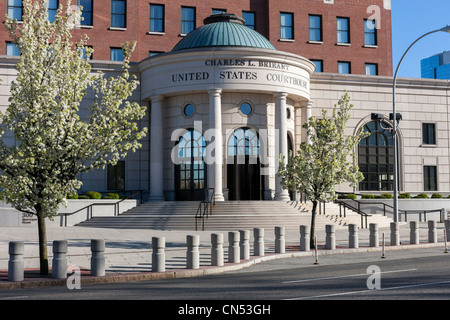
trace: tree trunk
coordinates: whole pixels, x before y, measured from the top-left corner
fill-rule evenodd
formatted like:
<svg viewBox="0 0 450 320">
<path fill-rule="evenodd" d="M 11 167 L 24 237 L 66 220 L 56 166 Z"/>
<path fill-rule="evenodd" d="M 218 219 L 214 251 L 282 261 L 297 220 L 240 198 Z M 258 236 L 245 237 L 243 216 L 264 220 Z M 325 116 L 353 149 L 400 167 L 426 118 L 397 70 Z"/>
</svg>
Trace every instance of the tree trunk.
<svg viewBox="0 0 450 320">
<path fill-rule="evenodd" d="M 318 203 L 317 201 L 312 201 L 313 205 L 312 212 L 311 221 L 310 240 L 310 249 L 315 249 L 315 245 L 314 241 L 315 235 L 315 220 L 317 207 Z"/>
<path fill-rule="evenodd" d="M 48 275 L 49 273 L 49 267 L 47 249 L 47 242 L 46 225 L 44 213 L 43 214 L 42 210 L 37 210 L 38 224 L 39 245 L 40 267 L 40 274 L 43 275 Z"/>
</svg>

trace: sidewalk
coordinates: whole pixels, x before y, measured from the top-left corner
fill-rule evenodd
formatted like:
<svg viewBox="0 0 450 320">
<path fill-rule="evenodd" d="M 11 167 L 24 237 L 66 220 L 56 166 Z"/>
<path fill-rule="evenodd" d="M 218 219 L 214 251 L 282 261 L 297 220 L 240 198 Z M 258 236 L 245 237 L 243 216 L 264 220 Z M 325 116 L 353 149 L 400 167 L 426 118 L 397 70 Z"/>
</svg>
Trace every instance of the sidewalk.
<svg viewBox="0 0 450 320">
<path fill-rule="evenodd" d="M 286 254 L 275 254 L 274 236 L 274 230 L 265 229 L 265 257 L 259 257 L 251 256 L 249 260 L 241 261 L 241 263 L 227 263 L 228 239 L 227 231 L 173 231 L 129 229 L 112 229 L 69 227 L 48 227 L 47 231 L 49 263 L 50 268 L 52 261 L 52 244 L 54 240 L 68 240 L 67 260 L 69 265 L 81 269 L 81 283 L 100 283 L 194 276 L 237 270 L 268 260 L 291 257 L 314 256 L 314 251 L 304 252 L 299 252 L 299 242 L 300 234 L 298 230 L 286 230 Z M 0 289 L 8 288 L 31 287 L 50 285 L 65 285 L 67 280 L 57 280 L 39 275 L 39 264 L 37 228 L 29 227 L 25 228 L 0 228 Z M 442 222 L 437 224 L 438 243 L 428 244 L 428 231 L 426 223 L 420 223 L 420 245 L 409 245 L 409 224 L 400 225 L 401 246 L 389 246 L 390 229 L 379 229 L 380 247 L 376 248 L 369 248 L 369 229 L 359 230 L 359 249 L 348 249 L 348 229 L 336 230 L 336 250 L 324 250 L 325 238 L 325 230 L 316 230 L 317 241 L 319 246 L 318 255 L 322 255 L 382 251 L 381 245 L 382 233 L 385 233 L 385 250 L 396 250 L 432 247 L 444 247 L 444 226 Z M 24 261 L 25 275 L 25 281 L 18 283 L 9 282 L 7 272 L 9 256 L 8 249 L 10 241 L 25 241 Z M 93 277 L 89 275 L 91 251 L 90 244 L 91 239 L 104 239 L 106 244 L 105 254 L 106 272 L 106 277 Z M 152 237 L 166 237 L 166 273 L 152 273 L 152 253 L 151 242 Z M 200 268 L 195 270 L 186 270 L 186 235 L 200 235 Z M 222 233 L 224 237 L 224 257 L 225 265 L 221 267 L 210 267 L 211 233 Z M 253 235 L 251 229 L 250 247 L 253 248 Z"/>
</svg>

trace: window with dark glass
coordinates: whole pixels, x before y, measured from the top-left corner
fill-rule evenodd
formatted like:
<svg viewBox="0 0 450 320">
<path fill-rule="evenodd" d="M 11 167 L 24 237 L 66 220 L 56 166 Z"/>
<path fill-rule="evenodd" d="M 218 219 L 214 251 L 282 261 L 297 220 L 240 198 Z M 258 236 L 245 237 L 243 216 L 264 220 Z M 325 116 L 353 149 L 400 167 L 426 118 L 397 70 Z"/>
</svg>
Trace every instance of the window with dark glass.
<svg viewBox="0 0 450 320">
<path fill-rule="evenodd" d="M 113 165 L 108 165 L 107 170 L 107 186 L 108 190 L 124 190 L 125 188 L 125 161 L 118 161 L 116 165 L 112 166 Z"/>
<path fill-rule="evenodd" d="M 314 63 L 315 67 L 316 67 L 315 72 L 323 72 L 323 60 L 309 60 Z"/>
<path fill-rule="evenodd" d="M 343 74 L 350 74 L 351 72 L 351 66 L 350 62 L 338 62 L 338 73 Z"/>
<path fill-rule="evenodd" d="M 111 27 L 120 28 L 126 28 L 126 1 L 124 0 L 112 0 L 111 3 Z"/>
<path fill-rule="evenodd" d="M 8 17 L 14 20 L 15 19 L 19 20 L 17 21 L 22 21 L 22 17 L 23 9 L 22 0 L 8 0 L 7 5 L 7 11 Z"/>
<path fill-rule="evenodd" d="M 423 173 L 424 171 L 424 191 L 436 191 L 438 190 L 437 185 L 437 167 L 435 166 L 424 166 Z"/>
<path fill-rule="evenodd" d="M 20 51 L 16 43 L 12 43 L 8 42 L 7 44 L 6 42 L 6 55 L 13 56 L 20 56 Z"/>
<path fill-rule="evenodd" d="M 110 60 L 113 61 L 124 61 L 124 54 L 122 49 L 120 48 L 111 48 L 110 51 Z"/>
<path fill-rule="evenodd" d="M 58 7 L 58 0 L 49 0 L 48 3 L 48 9 L 47 7 L 48 15 L 48 19 L 50 22 L 54 22 L 55 20 L 56 14 Z"/>
<path fill-rule="evenodd" d="M 422 131 L 423 141 L 422 139 L 423 144 L 430 145 L 435 145 L 436 143 L 436 127 L 434 123 L 423 123 L 422 126 Z"/>
<path fill-rule="evenodd" d="M 294 32 L 293 27 L 294 29 L 293 18 L 293 14 L 291 13 L 282 13 L 284 12 L 280 13 L 280 35 L 281 39 L 286 39 L 291 40 L 289 39 L 294 39 Z"/>
<path fill-rule="evenodd" d="M 374 20 L 364 20 L 364 44 L 366 45 L 370 45 L 377 46 L 377 42 L 376 21 Z"/>
<path fill-rule="evenodd" d="M 378 75 L 378 64 L 370 63 L 366 63 L 365 66 L 365 74 L 368 75 Z"/>
<path fill-rule="evenodd" d="M 212 12 L 213 15 L 216 14 L 226 13 L 228 11 L 225 9 L 214 9 L 213 7 Z"/>
<path fill-rule="evenodd" d="M 154 4 L 150 4 L 150 32 L 164 32 L 164 5 Z"/>
<path fill-rule="evenodd" d="M 337 19 L 337 42 L 346 44 L 350 43 L 350 25 L 349 18 L 345 18 L 339 17 Z"/>
<path fill-rule="evenodd" d="M 88 26 L 92 26 L 93 24 L 93 5 L 92 0 L 78 0 L 78 5 L 81 9 L 81 19 L 82 17 L 80 24 L 83 25 Z"/>
<path fill-rule="evenodd" d="M 309 40 L 312 41 L 322 41 L 322 16 L 314 15 L 310 15 L 309 18 Z"/>
<path fill-rule="evenodd" d="M 192 7 L 182 7 L 181 28 L 181 34 L 187 34 L 194 30 L 196 27 L 196 9 Z"/>
<path fill-rule="evenodd" d="M 250 28 L 254 30 L 256 29 L 255 13 L 253 12 L 244 11 L 242 14 L 245 21 L 245 25 Z"/>
</svg>

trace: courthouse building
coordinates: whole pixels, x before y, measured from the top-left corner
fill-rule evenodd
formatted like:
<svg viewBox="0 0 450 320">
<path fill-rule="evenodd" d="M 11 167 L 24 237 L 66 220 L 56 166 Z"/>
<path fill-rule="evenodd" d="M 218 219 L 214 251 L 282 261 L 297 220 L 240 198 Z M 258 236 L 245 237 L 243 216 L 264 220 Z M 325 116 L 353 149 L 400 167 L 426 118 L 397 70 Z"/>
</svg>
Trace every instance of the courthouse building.
<svg viewBox="0 0 450 320">
<path fill-rule="evenodd" d="M 372 134 L 356 148 L 360 168 L 365 178 L 354 191 L 346 185 L 339 186 L 339 191 L 378 194 L 393 190 L 393 136 L 385 128 L 391 126 L 389 115 L 392 111 L 392 55 L 390 15 L 390 1 L 309 0 L 289 1 L 186 1 L 185 7 L 174 1 L 128 1 L 122 0 L 100 1 L 79 0 L 85 19 L 77 32 L 89 34 L 94 51 L 93 70 L 103 70 L 107 75 L 121 71 L 120 54 L 117 50 L 121 42 L 138 40 L 138 47 L 132 69 L 140 80 L 140 86 L 131 99 L 148 106 L 148 116 L 138 124 L 149 128 L 149 134 L 143 141 L 143 148 L 125 158 L 116 166 L 82 176 L 83 191 L 145 190 L 149 200 L 202 200 L 207 189 L 214 189 L 216 200 L 286 200 L 294 195 L 280 187 L 276 172 L 279 153 L 285 155 L 307 139 L 302 126 L 310 116 L 320 116 L 322 108 L 331 109 L 347 91 L 354 106 L 347 131 L 353 135 L 361 126 Z M 425 79 L 397 79 L 397 112 L 402 113 L 398 136 L 399 192 L 439 192 L 446 195 L 450 192 L 449 81 Z M 14 46 L 5 37 L 5 56 L 1 57 L 1 107 L 7 107 L 8 87 L 14 77 Z M 386 115 L 382 126 L 371 119 L 372 112 Z M 13 7 L 8 1 L 8 14 L 19 14 L 19 6 Z M 88 94 L 83 105 L 88 106 L 92 97 Z"/>
</svg>

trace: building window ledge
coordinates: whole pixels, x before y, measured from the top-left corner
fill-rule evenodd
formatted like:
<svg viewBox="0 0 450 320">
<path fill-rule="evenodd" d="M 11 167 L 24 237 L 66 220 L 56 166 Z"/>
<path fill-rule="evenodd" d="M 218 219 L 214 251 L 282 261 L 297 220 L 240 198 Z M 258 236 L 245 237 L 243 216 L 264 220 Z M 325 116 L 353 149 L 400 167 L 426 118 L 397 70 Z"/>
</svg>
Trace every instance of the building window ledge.
<svg viewBox="0 0 450 320">
<path fill-rule="evenodd" d="M 436 148 L 439 146 L 436 144 L 421 144 L 420 147 L 427 148 Z"/>
<path fill-rule="evenodd" d="M 280 41 L 278 42 L 291 42 L 292 43 L 296 41 L 293 39 L 288 39 L 282 38 L 278 40 Z"/>
<path fill-rule="evenodd" d="M 126 31 L 127 29 L 128 28 L 113 27 L 109 27 L 108 30 L 117 31 Z"/>
<path fill-rule="evenodd" d="M 155 35 L 164 36 L 165 34 L 165 32 L 161 32 L 150 31 L 146 33 L 148 34 L 146 35 Z"/>
<path fill-rule="evenodd" d="M 336 42 L 336 46 L 343 46 L 350 47 L 351 45 L 351 43 L 342 43 L 338 42 L 337 44 Z"/>
<path fill-rule="evenodd" d="M 370 45 L 366 44 L 362 47 L 367 48 L 378 48 L 378 45 Z"/>
<path fill-rule="evenodd" d="M 323 43 L 323 41 L 308 40 L 310 41 L 306 42 L 310 44 L 315 44 L 322 45 Z"/>
<path fill-rule="evenodd" d="M 82 29 L 93 29 L 93 26 L 91 25 L 78 25 L 75 27 Z"/>
</svg>

